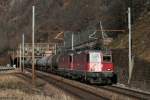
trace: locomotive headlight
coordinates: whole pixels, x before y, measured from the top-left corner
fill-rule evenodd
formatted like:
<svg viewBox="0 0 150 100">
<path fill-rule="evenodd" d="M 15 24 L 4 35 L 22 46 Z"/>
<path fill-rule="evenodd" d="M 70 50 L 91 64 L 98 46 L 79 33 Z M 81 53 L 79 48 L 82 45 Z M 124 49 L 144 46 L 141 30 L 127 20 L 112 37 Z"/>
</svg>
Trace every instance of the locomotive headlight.
<svg viewBox="0 0 150 100">
<path fill-rule="evenodd" d="M 106 69 L 109 71 L 111 71 L 111 69 Z"/>
</svg>

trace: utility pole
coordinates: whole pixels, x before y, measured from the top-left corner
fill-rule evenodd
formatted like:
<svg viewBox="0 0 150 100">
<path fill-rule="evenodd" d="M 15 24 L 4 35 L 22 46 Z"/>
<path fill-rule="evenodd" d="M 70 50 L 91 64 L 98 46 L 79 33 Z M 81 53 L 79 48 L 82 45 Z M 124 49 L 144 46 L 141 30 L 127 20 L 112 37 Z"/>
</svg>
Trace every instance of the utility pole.
<svg viewBox="0 0 150 100">
<path fill-rule="evenodd" d="M 74 33 L 72 33 L 72 52 L 74 49 Z"/>
<path fill-rule="evenodd" d="M 18 67 L 18 47 L 17 50 L 17 60 L 16 67 Z"/>
<path fill-rule="evenodd" d="M 133 67 L 132 60 L 132 39 L 131 35 L 132 37 L 131 32 L 131 8 L 129 6 L 128 11 L 128 22 L 129 36 L 129 56 L 128 54 L 129 58 L 129 74 L 128 83 L 129 85 L 132 75 L 132 71 Z"/>
<path fill-rule="evenodd" d="M 24 72 L 24 56 L 25 58 L 24 53 L 24 33 L 22 36 L 22 50 L 23 48 L 22 52 L 23 50 L 22 56 L 23 54 L 22 58 L 23 56 L 22 67 L 22 72 Z"/>
<path fill-rule="evenodd" d="M 14 52 L 14 47 L 13 50 L 13 68 L 14 66 L 14 59 L 15 61 Z"/>
<path fill-rule="evenodd" d="M 20 62 L 19 60 L 20 64 L 19 63 L 20 67 L 19 65 L 20 68 L 20 72 L 21 70 L 21 64 L 22 60 L 21 55 L 22 57 L 21 48 L 21 43 L 19 48 L 20 50 Z"/>
<path fill-rule="evenodd" d="M 64 48 L 65 50 L 66 43 L 64 39 Z"/>
<path fill-rule="evenodd" d="M 34 58 L 35 59 L 34 55 L 35 57 L 34 52 L 34 41 L 35 27 L 35 6 L 32 6 L 32 83 L 34 87 L 35 77 L 35 71 L 34 60 L 35 62 Z"/>
<path fill-rule="evenodd" d="M 55 52 L 55 56 L 57 53 L 57 45 L 56 43 L 54 48 Z"/>
<path fill-rule="evenodd" d="M 74 33 L 72 33 L 72 42 L 71 40 L 72 44 L 72 48 L 71 48 L 73 52 L 74 48 Z M 74 60 L 73 57 L 73 53 L 72 51 L 71 58 L 72 58 L 71 65 L 71 69 L 73 69 L 73 64 Z"/>
</svg>

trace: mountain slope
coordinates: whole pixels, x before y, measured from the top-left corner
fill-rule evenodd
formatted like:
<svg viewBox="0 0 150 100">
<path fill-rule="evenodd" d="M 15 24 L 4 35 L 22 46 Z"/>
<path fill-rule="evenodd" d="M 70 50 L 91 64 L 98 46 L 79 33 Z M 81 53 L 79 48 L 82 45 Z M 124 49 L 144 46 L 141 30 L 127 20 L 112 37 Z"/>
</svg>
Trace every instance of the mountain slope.
<svg viewBox="0 0 150 100">
<path fill-rule="evenodd" d="M 149 87 L 150 81 L 150 44 L 150 12 L 148 12 L 141 17 L 139 17 L 139 18 L 136 22 L 132 27 L 132 53 L 134 60 L 134 65 L 133 69 L 131 82 L 129 85 L 129 86 L 142 89 L 145 90 L 150 91 L 150 85 Z M 122 83 L 128 85 L 127 83 L 128 79 L 128 34 L 124 34 L 120 36 L 119 37 L 119 38 L 114 41 L 111 45 L 110 47 L 113 49 L 113 59 L 116 66 L 116 68 L 115 69 L 118 74 L 119 83 Z"/>
<path fill-rule="evenodd" d="M 150 62 L 150 13 L 147 13 L 149 14 L 142 16 L 144 17 L 140 17 L 132 28 L 132 43 L 133 55 L 137 56 L 141 58 Z M 118 39 L 114 41 L 111 45 L 112 48 L 128 48 L 128 34 L 124 35 L 121 35 Z"/>
</svg>

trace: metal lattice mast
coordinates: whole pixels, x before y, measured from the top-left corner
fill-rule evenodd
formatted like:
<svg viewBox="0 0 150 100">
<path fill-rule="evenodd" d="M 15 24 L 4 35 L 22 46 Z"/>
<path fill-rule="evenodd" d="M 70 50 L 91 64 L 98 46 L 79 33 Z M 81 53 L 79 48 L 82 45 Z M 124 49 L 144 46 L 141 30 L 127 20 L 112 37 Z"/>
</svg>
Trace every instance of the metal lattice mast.
<svg viewBox="0 0 150 100">
<path fill-rule="evenodd" d="M 24 33 L 22 36 L 22 55 L 23 59 L 22 64 L 22 72 L 24 72 L 24 56 L 25 58 L 24 53 Z"/>
</svg>

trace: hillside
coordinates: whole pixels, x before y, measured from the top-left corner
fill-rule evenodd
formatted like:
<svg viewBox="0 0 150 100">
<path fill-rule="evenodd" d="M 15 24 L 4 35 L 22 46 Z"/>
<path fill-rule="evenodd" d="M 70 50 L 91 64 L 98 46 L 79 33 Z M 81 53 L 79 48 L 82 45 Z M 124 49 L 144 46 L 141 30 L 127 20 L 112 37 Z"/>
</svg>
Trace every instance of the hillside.
<svg viewBox="0 0 150 100">
<path fill-rule="evenodd" d="M 132 28 L 133 28 L 132 31 L 132 43 L 133 55 L 140 57 L 140 58 L 150 62 L 150 48 L 149 43 L 150 45 L 150 38 L 149 40 L 150 36 L 150 13 L 147 14 L 142 17 L 140 17 Z M 112 48 L 128 48 L 128 34 L 124 34 L 120 36 L 119 37 L 119 38 L 114 41 L 111 45 Z"/>
<path fill-rule="evenodd" d="M 148 12 L 141 15 L 137 20 L 135 24 L 133 24 L 132 29 L 132 52 L 134 59 L 134 66 L 132 75 L 131 84 L 130 85 L 137 88 L 141 88 L 149 91 L 150 89 L 150 85 L 149 87 L 150 81 L 150 73 L 149 75 L 150 69 L 150 13 L 148 10 Z M 127 84 L 128 74 L 128 34 L 125 34 L 121 35 L 112 43 L 110 47 L 114 50 L 114 60 L 116 67 L 117 70 L 119 75 L 120 75 L 119 80 L 120 84 L 121 83 Z"/>
<path fill-rule="evenodd" d="M 54 42 L 54 38 L 57 34 L 58 33 L 62 31 L 80 31 L 85 29 L 89 26 L 94 26 L 95 28 L 100 20 L 104 21 L 103 22 L 103 24 L 106 28 L 115 29 L 119 29 L 123 27 L 124 21 L 122 16 L 124 16 L 126 8 L 126 6 L 125 2 L 121 2 L 121 0 L 1 0 L 0 3 L 0 27 L 1 25 L 0 32 L 0 36 L 1 34 L 0 41 L 4 43 L 0 45 L 0 52 L 3 52 L 8 50 L 9 49 L 16 48 L 17 46 L 21 41 L 21 36 L 24 32 L 26 42 L 31 42 L 32 22 L 32 7 L 33 3 L 35 6 L 36 18 L 35 16 L 36 28 L 36 34 L 35 39 L 36 37 L 36 42 Z M 45 41 L 40 41 L 41 39 Z M 121 8 L 119 9 L 116 8 Z M 44 37 L 47 36 L 46 38 Z"/>
</svg>

